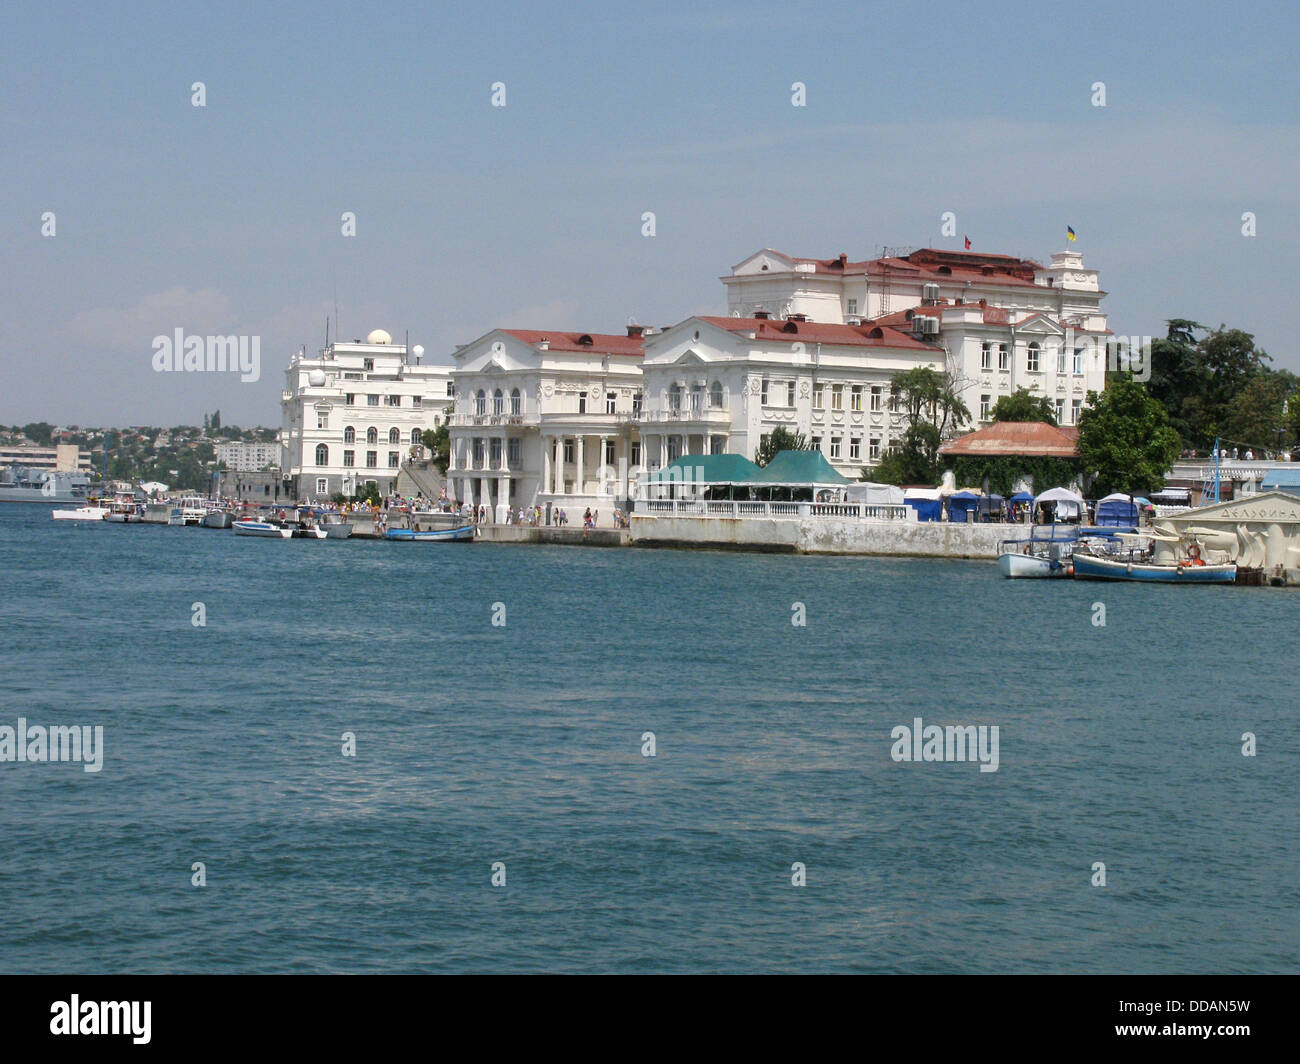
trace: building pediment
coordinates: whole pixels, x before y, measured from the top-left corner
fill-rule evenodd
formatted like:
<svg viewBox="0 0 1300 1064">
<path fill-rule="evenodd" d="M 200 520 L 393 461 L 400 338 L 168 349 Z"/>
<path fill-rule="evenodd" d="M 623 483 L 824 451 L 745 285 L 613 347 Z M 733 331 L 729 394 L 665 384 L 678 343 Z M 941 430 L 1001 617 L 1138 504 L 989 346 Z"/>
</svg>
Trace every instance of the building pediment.
<svg viewBox="0 0 1300 1064">
<path fill-rule="evenodd" d="M 766 272 L 792 272 L 795 266 L 795 261 L 781 253 L 769 248 L 765 248 L 754 253 L 740 263 L 732 266 L 732 276 L 741 275 L 760 274 Z"/>
<path fill-rule="evenodd" d="M 1063 337 L 1065 330 L 1060 324 L 1042 315 L 1036 315 L 1015 326 L 1016 332 L 1021 335 L 1034 336 L 1040 336 Z"/>
<path fill-rule="evenodd" d="M 459 373 L 476 373 L 488 375 L 505 374 L 541 368 L 540 354 L 531 346 L 499 330 L 497 330 L 457 350 L 454 355 L 459 363 L 455 370 Z"/>
</svg>

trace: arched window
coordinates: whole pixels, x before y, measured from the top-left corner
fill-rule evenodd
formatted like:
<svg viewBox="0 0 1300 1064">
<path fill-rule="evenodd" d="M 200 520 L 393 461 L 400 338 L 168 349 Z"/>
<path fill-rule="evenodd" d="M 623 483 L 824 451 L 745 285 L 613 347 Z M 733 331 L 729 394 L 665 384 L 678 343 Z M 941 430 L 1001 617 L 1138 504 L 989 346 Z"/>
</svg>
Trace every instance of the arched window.
<svg viewBox="0 0 1300 1064">
<path fill-rule="evenodd" d="M 1041 349 L 1039 343 L 1035 341 L 1028 344 L 1028 351 L 1027 355 L 1028 363 L 1027 367 L 1029 372 L 1038 372 L 1040 369 L 1040 355 Z"/>
<path fill-rule="evenodd" d="M 390 429 L 388 436 L 388 442 L 391 444 L 400 444 L 400 430 L 395 427 Z"/>
<path fill-rule="evenodd" d="M 345 427 L 344 438 L 344 444 L 355 444 L 355 428 L 351 426 Z"/>
<path fill-rule="evenodd" d="M 723 392 L 720 382 L 714 381 L 711 386 L 710 391 L 710 407 L 714 409 L 721 409 L 723 405 Z"/>
<path fill-rule="evenodd" d="M 499 388 L 494 391 L 493 398 L 493 415 L 500 416 L 503 412 L 503 391 Z"/>
<path fill-rule="evenodd" d="M 510 415 L 517 416 L 521 414 L 521 394 L 519 388 L 512 389 L 510 400 Z"/>
<path fill-rule="evenodd" d="M 328 455 L 328 446 L 324 444 L 319 444 L 315 450 L 315 464 L 318 466 L 326 466 L 329 464 Z"/>
<path fill-rule="evenodd" d="M 486 398 L 484 390 L 481 389 L 477 391 L 475 399 L 475 411 L 476 415 L 481 416 L 486 414 Z"/>
<path fill-rule="evenodd" d="M 368 444 L 376 444 L 378 441 L 378 431 L 376 427 L 372 426 L 367 431 L 366 440 Z"/>
<path fill-rule="evenodd" d="M 696 384 L 692 386 L 690 397 L 690 410 L 692 415 L 697 417 L 702 413 L 703 407 L 705 390 L 703 384 Z"/>
</svg>

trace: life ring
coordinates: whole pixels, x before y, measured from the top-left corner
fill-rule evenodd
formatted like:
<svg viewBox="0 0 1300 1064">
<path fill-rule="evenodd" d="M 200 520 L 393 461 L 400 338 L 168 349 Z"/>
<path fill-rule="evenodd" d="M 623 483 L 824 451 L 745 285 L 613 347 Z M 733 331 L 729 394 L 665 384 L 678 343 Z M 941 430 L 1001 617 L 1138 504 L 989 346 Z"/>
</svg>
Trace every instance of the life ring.
<svg viewBox="0 0 1300 1064">
<path fill-rule="evenodd" d="M 1200 547 L 1194 543 L 1189 545 L 1186 552 L 1188 557 L 1193 564 L 1200 562 L 1201 556 L 1201 552 Z"/>
</svg>

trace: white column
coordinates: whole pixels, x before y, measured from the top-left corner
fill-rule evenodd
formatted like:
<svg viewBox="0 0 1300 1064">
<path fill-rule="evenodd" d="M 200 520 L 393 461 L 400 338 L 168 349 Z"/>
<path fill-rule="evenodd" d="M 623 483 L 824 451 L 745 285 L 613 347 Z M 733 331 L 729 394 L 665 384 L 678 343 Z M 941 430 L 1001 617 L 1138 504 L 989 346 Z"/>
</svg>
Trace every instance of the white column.
<svg viewBox="0 0 1300 1064">
<path fill-rule="evenodd" d="M 576 467 L 575 480 L 575 494 L 583 495 L 585 476 L 585 463 L 584 446 L 585 436 L 579 434 L 576 438 L 576 446 L 575 463 Z"/>
<path fill-rule="evenodd" d="M 457 464 L 456 460 L 459 441 L 457 437 L 450 437 L 448 473 L 454 472 L 457 468 Z"/>
<path fill-rule="evenodd" d="M 599 446 L 597 467 L 598 471 L 606 465 L 608 435 L 601 435 L 599 438 Z M 598 494 L 603 487 L 603 482 L 598 480 L 597 487 Z"/>
<path fill-rule="evenodd" d="M 551 450 L 554 440 L 550 437 L 542 435 L 541 440 L 542 464 L 541 491 L 545 493 L 551 489 L 551 463 L 552 459 Z"/>
<path fill-rule="evenodd" d="M 555 494 L 563 494 L 564 490 L 564 436 L 560 435 L 556 437 L 556 463 Z"/>
<path fill-rule="evenodd" d="M 504 434 L 501 438 L 501 469 L 504 473 L 509 471 L 508 462 L 508 439 Z"/>
</svg>

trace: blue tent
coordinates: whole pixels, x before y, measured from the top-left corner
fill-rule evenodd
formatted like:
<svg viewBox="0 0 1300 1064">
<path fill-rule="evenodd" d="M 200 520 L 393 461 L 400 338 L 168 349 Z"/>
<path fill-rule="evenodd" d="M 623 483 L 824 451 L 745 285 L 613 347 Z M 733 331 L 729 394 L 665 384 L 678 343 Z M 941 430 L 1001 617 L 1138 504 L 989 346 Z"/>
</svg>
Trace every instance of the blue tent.
<svg viewBox="0 0 1300 1064">
<path fill-rule="evenodd" d="M 1131 496 L 1120 494 L 1111 494 L 1097 503 L 1095 524 L 1099 527 L 1136 527 L 1138 520 L 1138 509 Z"/>
<path fill-rule="evenodd" d="M 916 511 L 918 522 L 936 522 L 941 519 L 942 509 L 942 502 L 937 491 L 933 489 L 913 489 L 905 492 L 904 503 Z"/>
<path fill-rule="evenodd" d="M 975 519 L 972 515 L 979 506 L 980 496 L 967 492 L 958 492 L 948 498 L 947 506 L 948 518 L 950 522 L 964 523 Z"/>
<path fill-rule="evenodd" d="M 1034 496 L 1030 493 L 1021 491 L 1010 497 L 1009 502 L 1013 504 L 1019 504 L 1024 503 L 1033 504 Z"/>
</svg>

